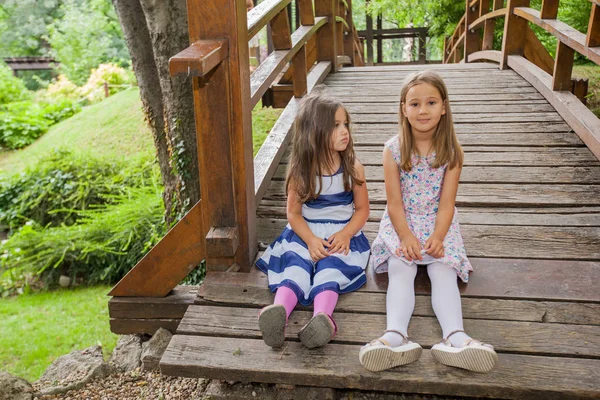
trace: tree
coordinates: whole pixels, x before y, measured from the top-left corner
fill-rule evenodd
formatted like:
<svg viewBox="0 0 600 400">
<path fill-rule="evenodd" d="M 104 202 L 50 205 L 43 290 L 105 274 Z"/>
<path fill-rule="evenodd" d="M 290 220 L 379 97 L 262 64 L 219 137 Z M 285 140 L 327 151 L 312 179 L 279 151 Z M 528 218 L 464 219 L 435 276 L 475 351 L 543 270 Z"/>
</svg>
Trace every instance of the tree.
<svg viewBox="0 0 600 400">
<path fill-rule="evenodd" d="M 165 190 L 163 196 L 166 212 L 166 219 L 169 224 L 179 217 L 199 200 L 199 182 L 191 78 L 170 78 L 168 64 L 169 58 L 189 46 L 185 0 L 112 0 L 131 56 L 133 68 L 139 85 L 144 112 L 153 134 Z"/>
</svg>

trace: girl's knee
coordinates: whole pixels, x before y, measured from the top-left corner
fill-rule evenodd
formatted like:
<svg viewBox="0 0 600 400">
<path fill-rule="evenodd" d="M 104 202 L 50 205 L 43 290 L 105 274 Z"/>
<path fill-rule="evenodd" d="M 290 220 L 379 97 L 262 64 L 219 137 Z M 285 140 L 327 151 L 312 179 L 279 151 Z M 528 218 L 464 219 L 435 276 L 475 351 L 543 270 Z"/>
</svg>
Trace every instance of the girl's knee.
<svg viewBox="0 0 600 400">
<path fill-rule="evenodd" d="M 405 278 L 414 279 L 417 273 L 417 266 L 413 264 L 408 264 L 400 259 L 396 257 L 391 257 L 388 261 L 388 274 L 391 278 L 397 276 Z"/>
<path fill-rule="evenodd" d="M 433 286 L 436 282 L 452 282 L 458 285 L 457 280 L 457 276 L 456 272 L 453 268 L 446 265 L 440 262 L 436 262 L 427 266 L 428 275 Z"/>
</svg>

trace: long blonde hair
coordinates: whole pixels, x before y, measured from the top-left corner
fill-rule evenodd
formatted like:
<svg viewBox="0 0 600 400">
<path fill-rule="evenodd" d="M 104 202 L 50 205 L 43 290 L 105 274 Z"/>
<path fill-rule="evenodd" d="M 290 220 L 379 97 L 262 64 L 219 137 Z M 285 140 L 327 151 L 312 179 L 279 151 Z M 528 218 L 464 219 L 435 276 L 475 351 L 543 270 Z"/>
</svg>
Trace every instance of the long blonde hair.
<svg viewBox="0 0 600 400">
<path fill-rule="evenodd" d="M 298 196 L 298 200 L 303 203 L 319 196 L 322 186 L 322 177 L 324 168 L 330 170 L 334 167 L 333 152 L 331 148 L 332 136 L 335 126 L 335 113 L 341 107 L 345 112 L 348 123 L 349 139 L 346 149 L 340 153 L 343 173 L 344 189 L 349 192 L 355 184 L 362 185 L 363 181 L 358 179 L 355 167 L 355 155 L 350 127 L 350 116 L 342 103 L 335 99 L 324 95 L 321 88 L 317 88 L 302 99 L 293 127 L 292 149 L 286 176 L 286 193 L 288 193 L 290 185 L 294 186 Z M 318 190 L 315 177 L 319 180 Z"/>
<path fill-rule="evenodd" d="M 435 159 L 432 165 L 433 168 L 437 168 L 448 163 L 449 168 L 453 168 L 458 165 L 462 168 L 464 156 L 462 148 L 457 138 L 454 128 L 453 120 L 448 97 L 448 92 L 445 84 L 441 77 L 436 73 L 432 71 L 423 71 L 409 76 L 405 79 L 400 96 L 400 105 L 399 110 L 400 128 L 399 137 L 401 156 L 401 168 L 405 171 L 410 171 L 412 168 L 411 156 L 416 150 L 415 143 L 413 138 L 411 125 L 403 111 L 403 104 L 405 104 L 408 91 L 414 86 L 425 83 L 431 85 L 437 89 L 441 97 L 445 107 L 446 113 L 441 118 L 432 139 L 435 153 Z"/>
</svg>

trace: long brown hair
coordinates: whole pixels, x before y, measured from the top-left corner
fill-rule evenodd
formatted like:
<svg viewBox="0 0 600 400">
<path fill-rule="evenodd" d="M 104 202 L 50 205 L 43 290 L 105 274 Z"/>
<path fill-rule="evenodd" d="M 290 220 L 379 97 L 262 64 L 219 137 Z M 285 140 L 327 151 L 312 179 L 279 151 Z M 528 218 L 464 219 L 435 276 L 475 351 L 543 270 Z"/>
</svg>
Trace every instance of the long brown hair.
<svg viewBox="0 0 600 400">
<path fill-rule="evenodd" d="M 410 171 L 412 168 L 411 156 L 416 150 L 415 143 L 413 138 L 411 125 L 403 111 L 402 105 L 405 104 L 408 91 L 414 86 L 425 83 L 431 85 L 437 89 L 441 97 L 445 107 L 446 112 L 442 116 L 432 139 L 435 153 L 435 159 L 432 165 L 433 168 L 437 168 L 448 163 L 449 168 L 453 168 L 457 165 L 462 167 L 464 157 L 461 145 L 458 141 L 454 128 L 453 120 L 448 97 L 448 92 L 445 84 L 441 77 L 436 73 L 432 71 L 423 71 L 409 76 L 405 79 L 400 96 L 400 107 L 399 111 L 400 125 L 399 137 L 401 154 L 401 168 L 405 171 Z"/>
<path fill-rule="evenodd" d="M 350 116 L 342 103 L 335 99 L 324 95 L 321 88 L 316 88 L 302 99 L 293 127 L 292 149 L 287 171 L 286 182 L 286 194 L 289 190 L 290 184 L 294 185 L 299 201 L 303 203 L 319 196 L 322 188 L 322 177 L 324 169 L 330 170 L 334 167 L 333 152 L 331 148 L 332 136 L 335 126 L 335 113 L 341 107 L 345 112 L 348 123 L 349 139 L 346 149 L 340 153 L 343 173 L 344 189 L 349 192 L 355 184 L 362 185 L 363 181 L 358 179 L 355 167 L 355 155 L 350 127 Z M 318 191 L 315 177 L 319 180 Z"/>
</svg>

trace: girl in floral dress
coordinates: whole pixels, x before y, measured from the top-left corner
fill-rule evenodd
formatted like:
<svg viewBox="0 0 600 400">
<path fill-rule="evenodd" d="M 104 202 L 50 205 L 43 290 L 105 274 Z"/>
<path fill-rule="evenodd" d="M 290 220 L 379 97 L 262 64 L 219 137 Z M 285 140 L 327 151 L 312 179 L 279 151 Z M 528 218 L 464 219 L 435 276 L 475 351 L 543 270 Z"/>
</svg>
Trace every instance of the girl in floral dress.
<svg viewBox="0 0 600 400">
<path fill-rule="evenodd" d="M 496 364 L 497 356 L 492 346 L 470 338 L 463 330 L 461 303 L 456 277 L 467 283 L 472 266 L 467 258 L 456 215 L 455 202 L 463 160 L 463 152 L 455 134 L 446 86 L 438 74 L 428 71 L 408 76 L 401 91 L 400 112 L 401 132 L 384 144 L 383 161 L 387 206 L 381 221 L 378 236 L 373 242 L 370 263 L 377 273 L 387 272 L 389 277 L 387 296 L 387 328 L 384 335 L 361 348 L 359 358 L 364 367 L 375 372 L 416 361 L 423 351 L 419 345 L 408 340 L 407 329 L 415 305 L 414 282 L 418 265 L 426 265 L 432 288 L 432 305 L 443 332 L 443 341 L 432 348 L 433 357 L 442 364 L 480 372 L 489 371 Z"/>
</svg>

